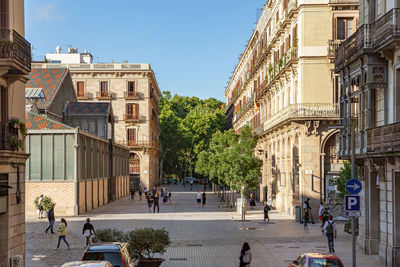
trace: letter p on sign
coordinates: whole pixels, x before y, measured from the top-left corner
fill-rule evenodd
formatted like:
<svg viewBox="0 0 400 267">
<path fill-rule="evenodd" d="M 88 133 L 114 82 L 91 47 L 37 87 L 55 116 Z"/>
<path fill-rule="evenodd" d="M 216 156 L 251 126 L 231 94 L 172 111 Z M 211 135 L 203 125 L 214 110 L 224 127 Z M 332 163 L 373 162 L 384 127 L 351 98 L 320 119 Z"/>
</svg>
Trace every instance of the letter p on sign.
<svg viewBox="0 0 400 267">
<path fill-rule="evenodd" d="M 345 198 L 345 210 L 348 211 L 360 211 L 360 196 L 356 195 L 346 195 Z"/>
</svg>

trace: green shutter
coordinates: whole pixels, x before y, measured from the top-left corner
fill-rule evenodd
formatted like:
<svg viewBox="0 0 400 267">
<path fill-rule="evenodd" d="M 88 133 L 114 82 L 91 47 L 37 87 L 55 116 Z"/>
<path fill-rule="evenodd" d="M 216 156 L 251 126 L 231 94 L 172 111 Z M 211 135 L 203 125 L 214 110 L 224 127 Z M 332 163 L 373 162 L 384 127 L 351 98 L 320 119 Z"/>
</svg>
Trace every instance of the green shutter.
<svg viewBox="0 0 400 267">
<path fill-rule="evenodd" d="M 70 180 L 74 179 L 74 171 L 75 161 L 74 152 L 75 154 L 74 147 L 74 140 L 73 135 L 66 135 L 66 147 L 65 145 L 66 151 L 65 159 L 66 165 L 66 179 Z"/>
<path fill-rule="evenodd" d="M 25 172 L 25 179 L 28 180 L 29 180 L 30 170 L 30 159 L 29 157 L 26 161 Z M 29 144 L 30 135 L 28 135 L 25 139 L 25 143 L 26 153 L 30 154 L 30 142 Z"/>
<path fill-rule="evenodd" d="M 31 167 L 30 178 L 32 180 L 40 180 L 41 159 L 41 148 L 40 135 L 31 135 L 30 138 L 30 151 L 31 153 L 30 158 L 31 164 L 30 169 Z"/>
<path fill-rule="evenodd" d="M 53 160 L 52 153 L 52 135 L 42 135 L 42 165 L 41 163 L 42 171 L 42 180 L 51 180 L 52 178 L 52 158 Z"/>
<path fill-rule="evenodd" d="M 54 180 L 63 180 L 64 178 L 64 136 L 62 135 L 54 135 Z"/>
</svg>

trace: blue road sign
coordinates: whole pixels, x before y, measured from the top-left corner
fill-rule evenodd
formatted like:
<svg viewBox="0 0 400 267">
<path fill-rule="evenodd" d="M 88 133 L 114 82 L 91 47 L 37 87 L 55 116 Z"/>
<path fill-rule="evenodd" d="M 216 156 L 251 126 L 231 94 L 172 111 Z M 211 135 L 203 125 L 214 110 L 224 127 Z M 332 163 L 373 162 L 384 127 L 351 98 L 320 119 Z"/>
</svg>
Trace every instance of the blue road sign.
<svg viewBox="0 0 400 267">
<path fill-rule="evenodd" d="M 351 178 L 353 179 L 348 180 L 346 184 L 346 189 L 349 194 L 356 195 L 360 193 L 362 189 L 362 185 L 360 181 L 357 179 Z"/>
<path fill-rule="evenodd" d="M 348 211 L 355 212 L 359 212 L 360 210 L 360 196 L 356 195 L 345 195 L 345 210 Z"/>
</svg>

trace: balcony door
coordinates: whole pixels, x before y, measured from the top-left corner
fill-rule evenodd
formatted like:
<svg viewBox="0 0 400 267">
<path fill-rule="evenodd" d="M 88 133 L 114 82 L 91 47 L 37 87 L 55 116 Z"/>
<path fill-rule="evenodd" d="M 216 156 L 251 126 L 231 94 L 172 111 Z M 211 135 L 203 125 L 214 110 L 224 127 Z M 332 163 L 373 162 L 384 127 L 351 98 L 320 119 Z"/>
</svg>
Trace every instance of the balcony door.
<svg viewBox="0 0 400 267">
<path fill-rule="evenodd" d="M 344 40 L 350 36 L 354 32 L 353 29 L 353 18 L 337 18 L 336 25 L 336 39 L 339 40 Z"/>
<path fill-rule="evenodd" d="M 136 117 L 138 114 L 139 109 L 139 105 L 137 104 L 132 103 L 128 103 L 127 105 L 126 103 L 126 114 L 132 117 Z"/>
<path fill-rule="evenodd" d="M 100 87 L 101 91 L 101 96 L 108 96 L 108 82 L 106 81 L 102 81 L 100 84 L 101 88 Z"/>
<path fill-rule="evenodd" d="M 135 92 L 135 82 L 133 81 L 129 81 L 128 84 L 128 94 L 131 96 L 133 96 Z"/>
<path fill-rule="evenodd" d="M 77 95 L 80 97 L 84 96 L 84 82 L 77 82 Z"/>
<path fill-rule="evenodd" d="M 128 145 L 135 145 L 136 143 L 136 129 L 128 129 L 127 131 L 127 135 Z"/>
<path fill-rule="evenodd" d="M 10 1 L 6 0 L 0 0 L 0 29 L 7 29 L 8 27 L 8 2 Z"/>
<path fill-rule="evenodd" d="M 7 122 L 8 120 L 8 91 L 6 87 L 0 86 L 0 122 Z"/>
</svg>

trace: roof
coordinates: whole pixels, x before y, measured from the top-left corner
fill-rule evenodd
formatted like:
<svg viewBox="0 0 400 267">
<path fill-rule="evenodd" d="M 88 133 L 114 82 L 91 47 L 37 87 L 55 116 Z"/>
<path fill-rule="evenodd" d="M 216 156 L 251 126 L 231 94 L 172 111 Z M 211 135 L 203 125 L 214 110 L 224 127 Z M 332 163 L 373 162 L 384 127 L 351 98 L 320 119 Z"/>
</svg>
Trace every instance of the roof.
<svg viewBox="0 0 400 267">
<path fill-rule="evenodd" d="M 85 252 L 91 253 L 92 252 L 119 252 L 121 248 L 122 247 L 126 244 L 124 243 L 101 243 L 103 244 L 91 245 L 89 246 Z"/>
<path fill-rule="evenodd" d="M 25 93 L 25 98 L 44 99 L 44 95 L 41 88 L 26 88 Z"/>
<path fill-rule="evenodd" d="M 26 84 L 26 88 L 37 88 L 42 89 L 42 94 L 43 92 L 44 99 L 37 101 L 37 106 L 40 110 L 46 108 L 49 104 L 57 89 L 60 85 L 67 71 L 67 68 L 53 68 L 51 69 L 37 68 L 30 71 L 29 76 L 29 80 Z"/>
<path fill-rule="evenodd" d="M 64 111 L 64 115 L 68 115 L 70 116 L 77 115 L 108 115 L 110 112 L 110 103 L 106 102 L 68 102 L 65 106 Z"/>
<path fill-rule="evenodd" d="M 42 129 L 49 129 L 53 130 L 62 129 L 74 129 L 74 128 L 65 124 L 52 119 L 46 117 L 40 114 L 33 112 L 27 112 L 26 115 L 26 128 L 29 129 L 39 130 Z"/>
</svg>

